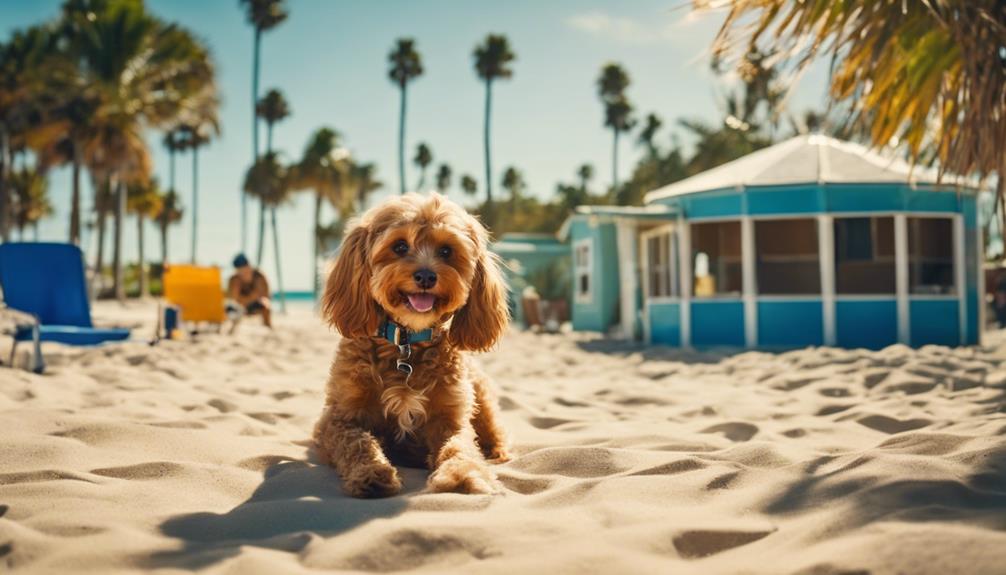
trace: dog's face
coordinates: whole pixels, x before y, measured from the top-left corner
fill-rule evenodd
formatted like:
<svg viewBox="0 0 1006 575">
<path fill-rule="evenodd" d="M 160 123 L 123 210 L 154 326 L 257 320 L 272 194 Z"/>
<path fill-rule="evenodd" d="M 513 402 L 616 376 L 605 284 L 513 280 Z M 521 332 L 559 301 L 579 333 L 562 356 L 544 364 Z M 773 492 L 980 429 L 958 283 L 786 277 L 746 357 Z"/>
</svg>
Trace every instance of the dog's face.
<svg viewBox="0 0 1006 575">
<path fill-rule="evenodd" d="M 488 233 L 478 221 L 458 205 L 435 193 L 427 196 L 411 194 L 390 199 L 367 212 L 349 231 L 328 281 L 323 299 L 323 310 L 330 323 L 346 337 L 365 337 L 375 335 L 381 311 L 398 323 L 418 332 L 451 321 L 449 336 L 453 344 L 465 349 L 482 350 L 491 347 L 504 331 L 508 318 L 505 288 L 496 258 L 488 249 Z"/>
</svg>

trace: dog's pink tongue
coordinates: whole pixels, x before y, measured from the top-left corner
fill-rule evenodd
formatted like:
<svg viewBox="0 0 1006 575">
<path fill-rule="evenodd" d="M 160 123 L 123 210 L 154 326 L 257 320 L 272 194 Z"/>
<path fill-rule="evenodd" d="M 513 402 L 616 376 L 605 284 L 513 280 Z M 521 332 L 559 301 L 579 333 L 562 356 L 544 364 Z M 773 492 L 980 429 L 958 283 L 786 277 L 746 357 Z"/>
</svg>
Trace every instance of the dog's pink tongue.
<svg viewBox="0 0 1006 575">
<path fill-rule="evenodd" d="M 426 312 L 432 309 L 435 302 L 435 296 L 428 293 L 417 293 L 408 295 L 409 302 L 412 308 L 419 312 Z"/>
</svg>

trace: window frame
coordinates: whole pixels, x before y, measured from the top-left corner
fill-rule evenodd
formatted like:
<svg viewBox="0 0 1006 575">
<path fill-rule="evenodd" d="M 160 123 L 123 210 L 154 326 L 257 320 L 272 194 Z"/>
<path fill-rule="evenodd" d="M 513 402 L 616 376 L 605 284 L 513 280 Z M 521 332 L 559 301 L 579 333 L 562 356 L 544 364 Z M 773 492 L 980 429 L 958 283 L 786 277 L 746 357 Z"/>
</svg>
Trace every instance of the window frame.
<svg viewBox="0 0 1006 575">
<path fill-rule="evenodd" d="M 744 274 L 743 269 L 746 252 L 749 248 L 745 245 L 744 234 L 744 220 L 750 216 L 741 216 L 698 218 L 688 220 L 687 233 L 689 234 L 688 251 L 689 280 L 691 284 L 689 288 L 689 299 L 693 302 L 701 302 L 722 300 L 727 301 L 741 301 L 745 296 Z M 734 224 L 738 225 L 739 247 L 739 252 L 737 264 L 741 266 L 741 284 L 738 291 L 722 292 L 715 292 L 711 295 L 696 295 L 696 284 L 698 277 L 695 272 L 696 268 L 696 258 L 699 253 L 705 253 L 697 250 L 694 236 L 696 227 L 707 224 Z"/>
<path fill-rule="evenodd" d="M 643 264 L 641 279 L 643 283 L 643 293 L 646 301 L 677 301 L 681 299 L 682 291 L 679 256 L 679 243 L 678 226 L 671 224 L 667 224 L 640 232 L 640 242 L 642 246 L 641 260 Z M 666 258 L 656 271 L 650 243 L 654 240 L 658 240 L 658 245 L 666 245 Z M 651 281 L 654 273 L 665 272 L 661 277 L 661 287 L 666 289 L 657 294 L 653 293 Z M 665 244 L 660 244 L 659 239 L 665 239 Z"/>
<path fill-rule="evenodd" d="M 897 248 L 897 226 L 895 222 L 898 213 L 889 212 L 876 213 L 868 212 L 866 213 L 845 213 L 832 215 L 831 220 L 834 255 L 833 260 L 833 288 L 836 301 L 841 300 L 851 301 L 858 300 L 895 299 L 898 291 L 897 284 L 898 265 Z M 878 219 L 891 219 L 891 236 L 892 252 L 890 256 L 894 275 L 894 284 L 891 292 L 842 293 L 839 289 L 839 280 L 838 237 L 836 225 L 840 220 L 851 220 L 854 219 L 866 219 L 870 221 L 871 244 L 871 259 L 866 261 L 877 261 L 879 240 L 877 240 L 879 227 Z"/>
<path fill-rule="evenodd" d="M 588 237 L 574 242 L 573 247 L 573 257 L 574 299 L 575 303 L 588 304 L 593 302 L 594 285 L 593 262 L 593 239 Z M 587 291 L 581 291 L 581 276 L 587 276 Z M 579 256 L 582 247 L 585 251 L 586 255 L 585 260 L 585 264 L 581 265 Z"/>
</svg>

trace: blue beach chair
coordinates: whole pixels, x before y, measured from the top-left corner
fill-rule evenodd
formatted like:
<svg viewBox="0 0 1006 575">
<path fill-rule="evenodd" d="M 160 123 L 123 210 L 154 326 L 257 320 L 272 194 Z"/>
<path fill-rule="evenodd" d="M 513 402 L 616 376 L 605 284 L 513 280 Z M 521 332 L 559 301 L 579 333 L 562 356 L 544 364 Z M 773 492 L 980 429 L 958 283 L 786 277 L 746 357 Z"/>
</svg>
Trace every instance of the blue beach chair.
<svg viewBox="0 0 1006 575">
<path fill-rule="evenodd" d="M 127 328 L 97 328 L 93 326 L 89 306 L 82 254 L 79 248 L 71 244 L 51 243 L 7 243 L 0 246 L 0 287 L 3 291 L 3 301 L 9 308 L 29 314 L 35 318 L 35 325 L 20 325 L 15 329 L 11 360 L 13 365 L 17 343 L 25 341 L 35 341 L 34 371 L 41 372 L 44 367 L 39 345 L 39 341 L 49 341 L 78 346 L 86 346 L 127 339 L 131 333 Z"/>
</svg>

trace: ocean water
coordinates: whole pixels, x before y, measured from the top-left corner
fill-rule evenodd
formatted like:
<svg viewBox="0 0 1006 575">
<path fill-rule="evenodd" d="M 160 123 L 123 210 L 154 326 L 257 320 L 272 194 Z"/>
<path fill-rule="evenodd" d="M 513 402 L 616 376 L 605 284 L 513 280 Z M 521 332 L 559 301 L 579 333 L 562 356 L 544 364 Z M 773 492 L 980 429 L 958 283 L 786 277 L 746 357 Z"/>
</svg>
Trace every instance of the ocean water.
<svg viewBox="0 0 1006 575">
<path fill-rule="evenodd" d="M 273 304 L 278 307 L 281 295 L 285 296 L 287 308 L 291 310 L 314 310 L 316 302 L 313 292 L 309 291 L 287 291 L 283 292 L 275 292 L 272 297 Z"/>
</svg>

